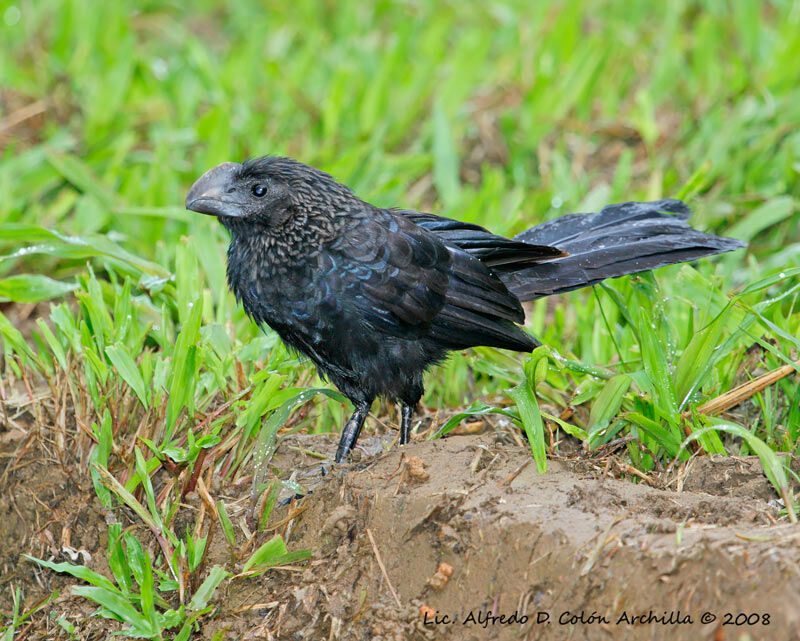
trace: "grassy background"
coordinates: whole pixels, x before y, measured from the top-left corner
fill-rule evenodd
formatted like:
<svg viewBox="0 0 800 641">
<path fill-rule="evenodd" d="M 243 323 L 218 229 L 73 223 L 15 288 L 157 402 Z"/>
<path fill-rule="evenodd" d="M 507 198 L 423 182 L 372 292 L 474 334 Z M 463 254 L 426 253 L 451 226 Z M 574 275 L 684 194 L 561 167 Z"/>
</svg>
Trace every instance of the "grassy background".
<svg viewBox="0 0 800 641">
<path fill-rule="evenodd" d="M 310 366 L 253 326 L 227 293 L 224 281 L 225 232 L 214 220 L 183 211 L 184 194 L 198 174 L 219 162 L 270 153 L 290 155 L 333 173 L 371 203 L 434 211 L 510 234 L 563 213 L 594 210 L 609 202 L 679 196 L 695 209 L 694 225 L 749 241 L 749 251 L 629 278 L 531 305 L 527 327 L 551 348 L 528 356 L 483 348 L 457 355 L 429 375 L 423 405 L 440 412 L 435 427 L 451 430 L 465 406 L 482 413 L 501 407 L 526 429 L 541 470 L 550 432 L 595 447 L 627 435 L 631 464 L 644 474 L 673 462 L 685 435 L 695 433 L 698 451 L 761 454 L 786 498 L 785 470 L 770 451 L 795 451 L 800 431 L 800 388 L 795 377 L 786 377 L 719 419 L 692 410 L 762 372 L 794 361 L 800 344 L 800 128 L 800 4 L 786 1 L 630 2 L 382 2 L 196 3 L 189 12 L 179 3 L 38 0 L 0 3 L 0 300 L 4 395 L 33 385 L 51 398 L 34 411 L 45 425 L 66 408 L 98 444 L 92 455 L 101 468 L 116 450 L 123 480 L 138 485 L 132 445 L 140 445 L 148 474 L 163 464 L 192 472 L 195 465 L 229 479 L 285 430 L 336 431 L 351 410 L 338 397 L 317 393 L 325 385 Z M 46 300 L 24 324 L 13 321 L 26 306 Z M 397 422 L 387 408 L 376 409 L 385 422 Z"/>
<path fill-rule="evenodd" d="M 182 374 L 183 397 L 170 405 L 169 425 L 177 424 L 182 407 L 201 411 L 238 389 L 230 376 L 235 359 L 251 364 L 241 389 L 271 370 L 283 377 L 276 390 L 312 385 L 313 373 L 243 318 L 224 289 L 225 232 L 211 219 L 186 213 L 181 206 L 187 186 L 205 169 L 222 161 L 269 153 L 291 155 L 330 171 L 373 203 L 421 208 L 479 223 L 509 234 L 565 212 L 594 210 L 608 202 L 681 195 L 698 211 L 694 224 L 750 241 L 751 251 L 610 285 L 614 293 L 581 292 L 533 306 L 529 327 L 557 352 L 588 365 L 610 366 L 614 373 L 639 373 L 657 387 L 670 386 L 650 396 L 646 381 L 625 390 L 621 409 L 649 408 L 644 414 L 674 429 L 681 409 L 732 387 L 749 346 L 774 339 L 762 362 L 748 362 L 745 374 L 790 360 L 800 319 L 796 307 L 800 149 L 799 8 L 794 3 L 599 3 L 519 4 L 299 2 L 271 7 L 242 1 L 229 9 L 207 2 L 184 14 L 176 4 L 46 2 L 5 4 L 3 24 L 0 221 L 3 225 L 0 294 L 7 300 L 34 301 L 75 291 L 80 307 L 58 306 L 55 336 L 37 336 L 40 360 L 51 361 L 53 353 L 93 353 L 83 377 L 97 379 L 84 418 L 91 423 L 124 386 L 112 372 L 124 358 L 145 411 L 169 397 L 169 379 Z M 478 356 L 456 357 L 430 376 L 425 404 L 438 409 L 461 405 L 520 383 L 523 357 L 479 348 Z M 745 424 L 779 450 L 793 447 L 796 433 L 782 439 L 798 395 L 785 380 L 786 404 L 773 391 L 758 399 L 759 413 Z M 555 405 L 590 403 L 604 390 L 605 380 L 572 370 L 549 374 L 540 393 Z M 786 275 L 747 296 L 714 327 L 713 348 L 727 341 L 725 354 L 691 353 L 691 362 L 679 362 L 694 334 L 717 316 L 731 293 L 782 270 Z M 173 360 L 176 331 L 192 329 L 193 362 L 179 372 Z M 335 429 L 343 413 L 327 404 L 305 420 L 316 429 Z M 619 411 L 616 390 L 608 407 L 581 428 L 607 427 Z M 745 308 L 783 294 L 760 320 Z M 196 328 L 185 326 L 194 300 L 203 304 Z M 6 359 L 6 373 L 14 377 L 14 359 Z M 8 328 L 6 355 L 15 348 Z"/>
</svg>

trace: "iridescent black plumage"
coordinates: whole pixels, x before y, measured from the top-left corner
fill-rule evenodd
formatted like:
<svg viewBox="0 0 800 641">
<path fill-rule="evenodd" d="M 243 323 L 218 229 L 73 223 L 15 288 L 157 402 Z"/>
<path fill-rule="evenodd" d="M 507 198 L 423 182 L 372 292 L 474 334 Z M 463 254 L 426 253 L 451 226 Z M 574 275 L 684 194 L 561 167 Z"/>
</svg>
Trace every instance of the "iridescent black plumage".
<svg viewBox="0 0 800 641">
<path fill-rule="evenodd" d="M 741 247 L 738 241 L 703 234 L 687 227 L 685 217 L 661 213 L 665 211 L 687 212 L 682 202 L 666 201 L 611 206 L 596 214 L 560 219 L 539 225 L 511 240 L 497 236 L 478 226 L 413 211 L 378 208 L 365 202 L 325 173 L 288 158 L 265 157 L 239 164 L 226 162 L 200 177 L 187 196 L 188 209 L 217 216 L 232 235 L 228 253 L 228 283 L 253 320 L 271 326 L 286 343 L 307 356 L 354 403 L 356 410 L 343 431 L 336 460 L 343 460 L 354 445 L 372 400 L 378 395 L 403 404 L 401 442 L 407 442 L 412 413 L 423 392 L 422 374 L 451 350 L 483 345 L 528 352 L 539 343 L 516 324 L 525 321 L 520 301 L 592 284 L 600 280 Z"/>
</svg>

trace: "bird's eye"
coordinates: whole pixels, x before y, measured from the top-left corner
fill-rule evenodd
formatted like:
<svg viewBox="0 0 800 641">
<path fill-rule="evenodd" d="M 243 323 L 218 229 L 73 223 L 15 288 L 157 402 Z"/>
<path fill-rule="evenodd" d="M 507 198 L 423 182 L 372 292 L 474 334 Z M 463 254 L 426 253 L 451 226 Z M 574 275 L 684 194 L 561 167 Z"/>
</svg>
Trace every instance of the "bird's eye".
<svg viewBox="0 0 800 641">
<path fill-rule="evenodd" d="M 257 184 L 252 187 L 252 192 L 255 196 L 260 198 L 264 196 L 267 192 L 267 188 L 263 185 Z"/>
</svg>

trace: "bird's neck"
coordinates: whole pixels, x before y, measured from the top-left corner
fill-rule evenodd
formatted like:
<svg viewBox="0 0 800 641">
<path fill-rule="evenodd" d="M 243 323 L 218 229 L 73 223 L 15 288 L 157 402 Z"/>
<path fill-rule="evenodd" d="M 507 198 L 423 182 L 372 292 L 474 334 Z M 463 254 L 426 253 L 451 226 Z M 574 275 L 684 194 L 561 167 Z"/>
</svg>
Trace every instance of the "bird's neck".
<svg viewBox="0 0 800 641">
<path fill-rule="evenodd" d="M 316 221 L 309 221 L 304 215 L 293 218 L 294 225 L 283 225 L 277 230 L 251 224 L 230 226 L 231 242 L 228 250 L 227 271 L 228 282 L 231 289 L 250 314 L 258 316 L 259 309 L 272 297 L 280 298 L 283 285 L 287 283 L 305 282 L 317 263 L 324 244 L 328 240 L 327 228 Z"/>
<path fill-rule="evenodd" d="M 276 267 L 284 265 L 288 267 L 306 258 L 315 256 L 324 244 L 334 237 L 334 222 L 327 216 L 316 212 L 304 210 L 292 213 L 281 225 L 274 227 L 232 219 L 226 226 L 231 233 L 231 248 L 235 247 L 260 262 Z"/>
</svg>

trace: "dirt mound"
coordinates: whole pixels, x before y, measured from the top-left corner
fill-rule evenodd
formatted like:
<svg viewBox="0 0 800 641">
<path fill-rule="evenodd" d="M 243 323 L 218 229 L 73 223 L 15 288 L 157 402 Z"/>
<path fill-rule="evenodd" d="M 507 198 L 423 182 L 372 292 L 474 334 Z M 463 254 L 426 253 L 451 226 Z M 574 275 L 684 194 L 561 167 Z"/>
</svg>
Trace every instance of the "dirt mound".
<svg viewBox="0 0 800 641">
<path fill-rule="evenodd" d="M 552 460 L 546 475 L 538 474 L 528 452 L 486 434 L 418 443 L 318 475 L 319 461 L 302 453 L 311 449 L 333 454 L 334 440 L 317 436 L 296 436 L 284 441 L 273 463 L 278 470 L 308 468 L 312 495 L 274 512 L 272 523 L 301 506 L 305 510 L 280 530 L 291 549 L 311 548 L 315 556 L 305 565 L 274 570 L 256 579 L 236 579 L 217 595 L 218 615 L 203 626 L 203 639 L 225 629 L 224 638 L 328 639 L 389 641 L 411 639 L 787 639 L 800 638 L 800 578 L 798 566 L 800 530 L 779 520 L 779 506 L 755 459 L 696 459 L 672 478 L 669 490 L 604 476 L 607 466 L 584 460 Z M 87 549 L 102 567 L 105 543 L 101 515 L 88 483 L 59 478 L 31 465 L 16 468 L 8 477 L 0 510 L 0 561 L 14 583 L 24 582 L 28 603 L 42 597 L 54 584 L 73 581 L 52 574 L 40 575 L 38 593 L 30 564 L 17 561 L 22 551 L 49 557 L 41 532 L 48 531 L 58 543 L 70 527 L 73 547 Z M 234 523 L 246 513 L 248 487 L 224 489 Z M 225 563 L 230 554 L 218 535 L 208 563 Z M 59 606 L 87 608 L 65 592 Z M 50 479 L 51 489 L 36 485 L 36 479 Z M 38 497 L 23 501 L 25 491 Z M 0 607 L 7 612 L 7 592 Z"/>
<path fill-rule="evenodd" d="M 552 461 L 547 473 L 539 476 L 525 451 L 497 444 L 485 436 L 455 438 L 416 444 L 338 473 L 316 490 L 294 529 L 293 544 L 317 550 L 318 559 L 305 575 L 300 612 L 330 608 L 327 623 L 296 624 L 303 638 L 322 638 L 335 620 L 348 621 L 346 638 L 371 638 L 534 639 L 696 639 L 793 638 L 800 630 L 800 578 L 797 574 L 796 526 L 771 526 L 778 511 L 765 500 L 760 465 L 752 459 L 704 460 L 688 470 L 680 493 L 598 476 L 583 465 Z M 340 506 L 350 506 L 335 528 L 324 526 Z M 444 585 L 434 577 L 443 562 L 454 569 Z M 725 489 L 734 496 L 714 496 L 703 489 Z M 427 608 L 430 625 L 422 624 L 419 608 Z"/>
</svg>

